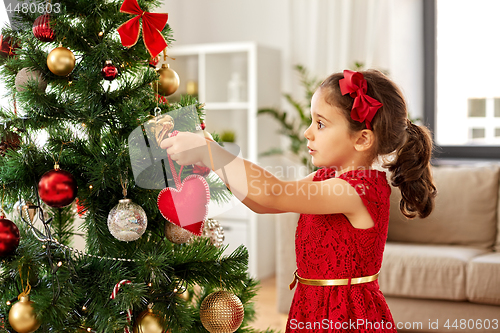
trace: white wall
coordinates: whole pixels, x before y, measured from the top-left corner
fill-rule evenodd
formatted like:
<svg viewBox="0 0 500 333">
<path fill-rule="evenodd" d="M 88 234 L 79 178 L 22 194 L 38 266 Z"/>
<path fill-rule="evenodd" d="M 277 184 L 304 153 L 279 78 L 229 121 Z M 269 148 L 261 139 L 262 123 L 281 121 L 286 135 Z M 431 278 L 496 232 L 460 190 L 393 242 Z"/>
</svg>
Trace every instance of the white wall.
<svg viewBox="0 0 500 333">
<path fill-rule="evenodd" d="M 423 113 L 423 92 L 422 8 L 422 0 L 226 0 L 164 0 L 163 5 L 156 11 L 169 13 L 169 23 L 173 29 L 175 41 L 172 46 L 189 44 L 231 42 L 236 41 L 255 41 L 261 44 L 279 49 L 282 53 L 282 90 L 303 97 L 292 66 L 298 63 L 305 65 L 319 78 L 323 78 L 334 71 L 339 71 L 357 61 L 363 61 L 370 66 L 388 70 L 391 76 L 402 88 L 408 100 L 411 117 L 420 117 Z M 350 12 L 354 19 L 347 21 L 349 32 L 337 37 L 340 43 L 331 46 L 331 61 L 324 56 L 329 52 L 314 56 L 315 51 L 322 50 L 330 37 L 325 31 L 341 34 L 346 30 L 342 24 L 345 19 L 345 8 L 350 8 Z M 356 15 L 367 8 L 371 8 L 371 15 Z M 377 29 L 369 29 L 369 20 L 375 20 Z M 344 56 L 340 55 L 345 44 L 349 49 Z"/>
</svg>

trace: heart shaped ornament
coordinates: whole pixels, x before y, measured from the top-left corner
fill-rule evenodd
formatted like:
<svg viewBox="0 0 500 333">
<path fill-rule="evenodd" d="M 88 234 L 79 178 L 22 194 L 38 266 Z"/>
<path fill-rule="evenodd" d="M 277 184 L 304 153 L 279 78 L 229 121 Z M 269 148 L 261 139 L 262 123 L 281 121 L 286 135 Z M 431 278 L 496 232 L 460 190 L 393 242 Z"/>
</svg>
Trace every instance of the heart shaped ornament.
<svg viewBox="0 0 500 333">
<path fill-rule="evenodd" d="M 157 204 L 160 212 L 164 218 L 170 222 L 183 228 L 198 236 L 202 234 L 204 222 L 208 214 L 208 208 L 210 197 L 209 185 L 204 178 L 198 175 L 190 175 L 185 178 L 177 189 L 168 187 L 162 190 L 158 195 Z"/>
</svg>

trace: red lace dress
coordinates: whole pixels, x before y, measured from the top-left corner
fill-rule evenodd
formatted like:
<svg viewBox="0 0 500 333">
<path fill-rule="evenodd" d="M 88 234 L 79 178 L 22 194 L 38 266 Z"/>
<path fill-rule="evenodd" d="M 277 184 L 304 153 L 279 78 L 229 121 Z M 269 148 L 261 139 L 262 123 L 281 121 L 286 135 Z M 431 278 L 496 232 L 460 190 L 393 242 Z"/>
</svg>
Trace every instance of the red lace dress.
<svg viewBox="0 0 500 333">
<path fill-rule="evenodd" d="M 374 221 L 374 227 L 367 229 L 355 229 L 343 214 L 314 215 L 310 214 L 301 214 L 296 231 L 296 257 L 299 277 L 311 279 L 340 279 L 374 275 L 380 270 L 388 229 L 390 187 L 387 182 L 385 173 L 374 170 L 356 170 L 346 172 L 338 176 L 355 188 Z M 288 319 L 286 332 L 343 332 L 397 332 L 392 316 L 377 281 L 367 283 L 342 286 L 311 286 L 298 283 L 295 292 Z M 335 177 L 335 170 L 323 168 L 317 171 L 313 181 L 320 181 Z"/>
</svg>

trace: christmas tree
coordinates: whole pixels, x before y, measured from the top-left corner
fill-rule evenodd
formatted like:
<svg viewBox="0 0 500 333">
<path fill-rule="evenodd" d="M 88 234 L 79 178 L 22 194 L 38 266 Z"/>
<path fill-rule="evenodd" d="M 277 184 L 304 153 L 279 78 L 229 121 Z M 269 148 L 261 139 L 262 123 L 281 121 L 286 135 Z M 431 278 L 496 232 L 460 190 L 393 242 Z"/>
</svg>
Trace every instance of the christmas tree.
<svg viewBox="0 0 500 333">
<path fill-rule="evenodd" d="M 0 331 L 11 332 L 207 332 L 255 332 L 249 325 L 255 314 L 251 302 L 258 284 L 247 273 L 248 253 L 242 246 L 229 255 L 224 255 L 224 246 L 220 246 L 220 228 L 214 219 L 185 225 L 179 222 L 183 212 L 201 211 L 201 216 L 206 217 L 206 204 L 194 198 L 198 190 L 179 198 L 176 191 L 193 179 L 207 185 L 209 198 L 218 204 L 228 201 L 230 193 L 222 182 L 205 168 L 195 166 L 182 168 L 173 164 L 159 148 L 159 141 L 177 131 L 199 131 L 203 129 L 203 106 L 192 97 L 184 96 L 175 105 L 164 98 L 176 88 L 176 73 L 169 69 L 155 70 L 161 53 L 173 40 L 166 14 L 151 13 L 160 3 L 154 0 L 63 0 L 45 3 L 21 2 L 6 8 L 15 14 L 11 26 L 3 28 L 0 53 L 1 76 L 7 87 L 10 104 L 1 107 L 0 180 L 2 206 L 11 216 L 0 216 Z M 74 249 L 71 242 L 77 233 L 85 234 L 86 246 L 84 251 Z M 76 212 L 85 220 L 80 230 L 74 230 Z"/>
</svg>

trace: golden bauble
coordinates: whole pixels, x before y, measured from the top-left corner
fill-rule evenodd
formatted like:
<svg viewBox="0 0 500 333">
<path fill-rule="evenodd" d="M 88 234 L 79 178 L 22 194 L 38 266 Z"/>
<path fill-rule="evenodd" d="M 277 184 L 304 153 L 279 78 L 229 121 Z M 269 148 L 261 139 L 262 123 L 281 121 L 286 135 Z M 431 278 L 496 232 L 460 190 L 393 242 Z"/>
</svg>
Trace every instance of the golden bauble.
<svg viewBox="0 0 500 333">
<path fill-rule="evenodd" d="M 47 58 L 47 65 L 50 71 L 54 74 L 60 76 L 66 76 L 72 72 L 75 66 L 76 60 L 73 52 L 66 48 L 61 46 L 59 46 L 50 52 Z"/>
<path fill-rule="evenodd" d="M 186 301 L 189 301 L 190 294 L 188 290 L 186 289 L 187 290 L 182 291 L 184 292 L 178 293 L 178 296 L 182 299 Z"/>
<path fill-rule="evenodd" d="M 133 329 L 133 333 L 161 333 L 165 332 L 161 323 L 161 319 L 150 309 L 148 309 L 140 314 L 136 321 Z"/>
<path fill-rule="evenodd" d="M 174 224 L 167 221 L 165 223 L 165 234 L 168 240 L 172 242 L 177 244 L 181 244 L 185 243 L 191 238 L 192 234 L 192 233 Z"/>
<path fill-rule="evenodd" d="M 174 128 L 174 120 L 171 116 L 167 114 L 163 114 L 156 117 L 150 120 L 146 123 L 148 128 L 150 128 L 154 134 L 158 147 L 164 139 L 168 138 L 170 134 Z"/>
<path fill-rule="evenodd" d="M 168 64 L 163 64 L 161 68 L 157 71 L 160 76 L 158 80 L 152 83 L 154 91 L 159 94 L 164 96 L 168 96 L 174 93 L 178 88 L 180 84 L 180 80 L 178 74 L 174 70 L 170 69 Z"/>
<path fill-rule="evenodd" d="M 242 323 L 244 316 L 244 310 L 243 305 L 238 297 L 232 293 L 227 291 L 217 291 L 207 296 L 203 301 L 200 308 L 200 318 L 203 325 L 210 333 L 233 333 L 239 328 Z"/>
<path fill-rule="evenodd" d="M 22 296 L 19 301 L 14 304 L 10 310 L 9 315 L 9 322 L 12 327 L 16 332 L 21 333 L 31 333 L 36 331 L 40 327 L 41 323 L 37 319 L 34 312 L 32 305 L 33 302 L 29 300 L 29 296 Z"/>
</svg>

